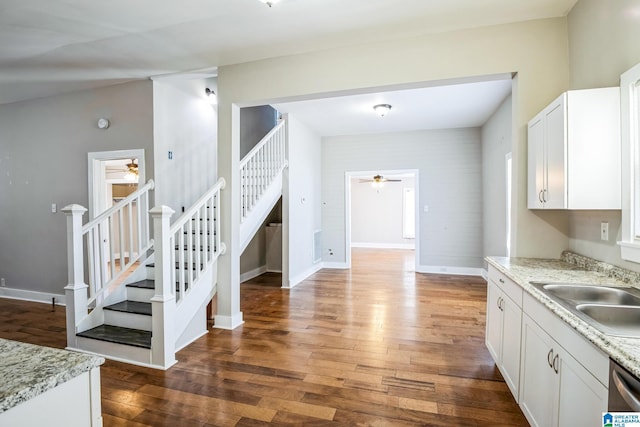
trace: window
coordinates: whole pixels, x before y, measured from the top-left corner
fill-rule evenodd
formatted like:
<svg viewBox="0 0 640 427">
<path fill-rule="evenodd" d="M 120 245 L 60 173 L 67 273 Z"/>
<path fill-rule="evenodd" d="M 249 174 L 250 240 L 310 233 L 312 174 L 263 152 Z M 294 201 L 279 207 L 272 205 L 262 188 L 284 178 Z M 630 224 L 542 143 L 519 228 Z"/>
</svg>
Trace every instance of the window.
<svg viewBox="0 0 640 427">
<path fill-rule="evenodd" d="M 639 136 L 640 122 L 640 63 L 621 75 L 621 108 L 622 168 L 622 241 L 618 243 L 621 247 L 621 257 L 627 260 L 640 263 L 640 140 Z"/>
<path fill-rule="evenodd" d="M 407 239 L 411 239 L 415 238 L 415 192 L 414 188 L 403 188 L 403 238 Z"/>
<path fill-rule="evenodd" d="M 512 153 L 508 153 L 505 157 L 506 165 L 506 230 L 506 256 L 509 257 L 511 256 L 511 204 L 512 182 Z"/>
</svg>

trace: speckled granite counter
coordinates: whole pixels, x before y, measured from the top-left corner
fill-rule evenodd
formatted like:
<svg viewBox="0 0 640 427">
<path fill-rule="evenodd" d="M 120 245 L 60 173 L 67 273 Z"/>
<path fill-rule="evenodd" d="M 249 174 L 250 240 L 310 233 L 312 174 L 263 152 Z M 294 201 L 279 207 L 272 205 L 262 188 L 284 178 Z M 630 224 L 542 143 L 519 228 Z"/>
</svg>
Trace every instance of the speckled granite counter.
<svg viewBox="0 0 640 427">
<path fill-rule="evenodd" d="M 604 284 L 612 286 L 632 286 L 640 289 L 640 274 L 616 267 L 568 252 L 562 254 L 562 260 L 519 258 L 490 257 L 486 259 L 490 264 L 522 287 L 527 292 L 543 304 L 573 328 L 615 360 L 640 378 L 640 338 L 626 338 L 607 335 L 594 328 L 530 284 L 531 281 L 546 281 L 566 283 Z"/>
<path fill-rule="evenodd" d="M 29 400 L 104 363 L 104 358 L 69 351 L 0 339 L 0 414 L 21 403 Z"/>
</svg>

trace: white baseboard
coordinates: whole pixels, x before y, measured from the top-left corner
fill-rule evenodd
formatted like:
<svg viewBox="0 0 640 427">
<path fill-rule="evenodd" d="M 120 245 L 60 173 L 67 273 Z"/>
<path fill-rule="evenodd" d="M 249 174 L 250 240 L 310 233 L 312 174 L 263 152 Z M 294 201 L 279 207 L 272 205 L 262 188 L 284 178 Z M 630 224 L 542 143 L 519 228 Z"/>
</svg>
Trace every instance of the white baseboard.
<svg viewBox="0 0 640 427">
<path fill-rule="evenodd" d="M 289 286 L 283 286 L 283 288 L 290 289 L 294 287 L 316 272 L 323 268 L 323 263 L 317 263 L 302 273 L 297 275 L 289 280 Z"/>
<path fill-rule="evenodd" d="M 482 268 L 455 267 L 447 266 L 420 265 L 416 270 L 417 273 L 446 274 L 444 275 L 459 275 L 478 276 L 482 276 Z"/>
<path fill-rule="evenodd" d="M 481 276 L 487 281 L 488 281 L 488 273 L 487 269 L 483 268 L 481 272 Z"/>
<path fill-rule="evenodd" d="M 252 279 L 261 275 L 268 271 L 266 265 L 257 268 L 241 274 L 240 277 L 240 283 L 242 283 Z"/>
<path fill-rule="evenodd" d="M 415 244 L 411 243 L 362 243 L 352 242 L 351 245 L 352 248 L 364 248 L 387 249 L 406 249 L 415 250 Z"/>
<path fill-rule="evenodd" d="M 56 305 L 65 306 L 66 304 L 66 296 L 63 294 L 57 294 L 33 291 L 4 287 L 0 287 L 0 298 L 12 299 L 51 304 L 54 297 L 56 301 Z"/>
<path fill-rule="evenodd" d="M 228 316 L 216 315 L 214 318 L 214 325 L 213 327 L 217 329 L 232 330 L 240 326 L 244 323 L 243 318 L 243 313 L 239 312 L 232 316 Z"/>
<path fill-rule="evenodd" d="M 322 268 L 333 269 L 347 269 L 350 267 L 344 262 L 323 262 L 322 264 Z"/>
</svg>

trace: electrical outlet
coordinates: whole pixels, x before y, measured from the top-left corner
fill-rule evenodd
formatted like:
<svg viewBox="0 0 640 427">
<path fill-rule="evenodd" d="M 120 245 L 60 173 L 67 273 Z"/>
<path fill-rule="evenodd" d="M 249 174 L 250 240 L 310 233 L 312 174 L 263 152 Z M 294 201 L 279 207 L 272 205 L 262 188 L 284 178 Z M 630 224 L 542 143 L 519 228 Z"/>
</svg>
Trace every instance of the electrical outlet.
<svg viewBox="0 0 640 427">
<path fill-rule="evenodd" d="M 6 285 L 5 278 L 0 278 L 0 287 L 5 287 Z"/>
<path fill-rule="evenodd" d="M 609 226 L 608 222 L 602 222 L 601 225 L 601 233 L 600 231 L 601 236 L 601 240 L 606 241 L 610 240 L 609 239 Z"/>
</svg>

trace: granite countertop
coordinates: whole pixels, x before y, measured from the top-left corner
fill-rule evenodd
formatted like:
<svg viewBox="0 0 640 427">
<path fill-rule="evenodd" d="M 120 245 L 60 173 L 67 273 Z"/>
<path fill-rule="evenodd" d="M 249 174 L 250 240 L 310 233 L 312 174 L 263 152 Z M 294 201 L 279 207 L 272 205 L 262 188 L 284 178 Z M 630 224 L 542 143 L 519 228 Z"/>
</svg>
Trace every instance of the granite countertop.
<svg viewBox="0 0 640 427">
<path fill-rule="evenodd" d="M 561 260 L 520 258 L 487 257 L 489 264 L 496 268 L 522 287 L 524 291 L 530 294 L 600 349 L 635 375 L 640 378 L 640 338 L 629 338 L 608 335 L 594 328 L 545 294 L 530 284 L 531 281 L 549 281 L 561 283 L 577 283 L 614 286 L 632 286 L 640 289 L 640 274 L 616 267 L 569 252 L 564 252 Z"/>
<path fill-rule="evenodd" d="M 8 340 L 0 339 L 0 392 L 0 413 L 4 412 L 19 404 L 35 397 L 104 363 L 104 358 L 64 350 L 45 347 Z"/>
</svg>

